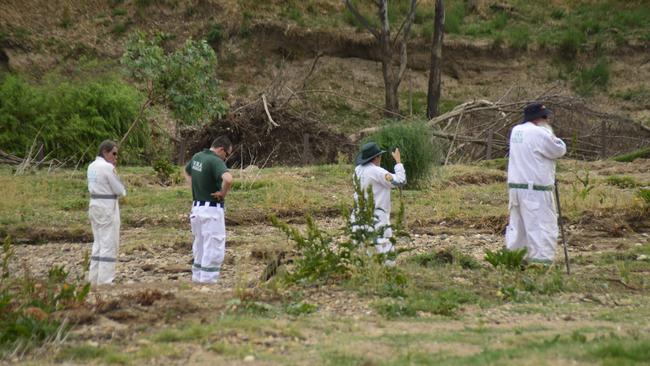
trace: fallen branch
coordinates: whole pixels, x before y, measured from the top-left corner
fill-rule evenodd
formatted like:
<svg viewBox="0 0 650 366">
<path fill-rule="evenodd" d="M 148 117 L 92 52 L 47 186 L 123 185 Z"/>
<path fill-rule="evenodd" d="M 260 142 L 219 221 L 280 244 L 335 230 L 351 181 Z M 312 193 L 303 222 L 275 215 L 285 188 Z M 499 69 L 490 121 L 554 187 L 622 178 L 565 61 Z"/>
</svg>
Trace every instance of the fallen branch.
<svg viewBox="0 0 650 366">
<path fill-rule="evenodd" d="M 269 111 L 267 102 L 266 97 L 263 93 L 262 95 L 262 99 L 264 107 L 264 109 L 268 118 L 268 120 L 271 125 L 272 126 L 269 126 L 268 130 L 272 129 L 274 127 L 279 127 L 279 124 L 278 124 L 273 120 Z"/>
</svg>

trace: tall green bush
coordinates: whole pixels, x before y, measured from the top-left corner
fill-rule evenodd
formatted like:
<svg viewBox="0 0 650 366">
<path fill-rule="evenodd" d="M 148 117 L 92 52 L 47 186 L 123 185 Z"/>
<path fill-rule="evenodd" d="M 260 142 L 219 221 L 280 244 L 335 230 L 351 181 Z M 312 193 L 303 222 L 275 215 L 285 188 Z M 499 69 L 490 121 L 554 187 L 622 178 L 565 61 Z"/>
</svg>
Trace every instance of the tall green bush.
<svg viewBox="0 0 650 366">
<path fill-rule="evenodd" d="M 407 185 L 410 187 L 419 187 L 426 183 L 431 173 L 432 168 L 439 163 L 442 155 L 440 146 L 433 143 L 430 129 L 423 122 L 403 123 L 392 123 L 384 127 L 376 133 L 366 138 L 364 142 L 373 141 L 377 143 L 386 152 L 382 157 L 382 167 L 390 171 L 394 171 L 395 162 L 390 153 L 396 148 L 399 148 L 401 153 L 401 159 L 406 171 L 407 179 Z"/>
<path fill-rule="evenodd" d="M 93 159 L 98 145 L 103 139 L 117 139 L 124 134 L 137 113 L 142 97 L 138 91 L 121 81 L 114 79 L 98 81 L 77 82 L 61 81 L 50 77 L 45 83 L 38 85 L 29 83 L 17 75 L 9 75 L 0 84 L 0 145 L 4 151 L 23 157 L 36 140 L 37 145 L 43 145 L 44 153 L 50 158 L 67 161 L 73 166 L 78 160 L 88 161 Z M 150 144 L 150 131 L 143 125 L 130 135 L 128 142 L 121 152 L 121 162 L 130 163 L 141 162 Z"/>
</svg>

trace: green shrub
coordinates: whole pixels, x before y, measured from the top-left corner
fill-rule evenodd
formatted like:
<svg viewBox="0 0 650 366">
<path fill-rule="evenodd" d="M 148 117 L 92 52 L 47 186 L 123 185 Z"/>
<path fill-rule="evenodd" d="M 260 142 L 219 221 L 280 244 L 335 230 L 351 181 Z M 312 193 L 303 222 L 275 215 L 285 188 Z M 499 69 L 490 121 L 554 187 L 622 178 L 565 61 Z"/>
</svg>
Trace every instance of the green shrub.
<svg viewBox="0 0 650 366">
<path fill-rule="evenodd" d="M 395 162 L 390 153 L 396 148 L 400 149 L 402 161 L 406 171 L 408 186 L 417 188 L 425 185 L 435 165 L 439 164 L 442 155 L 440 147 L 433 144 L 431 132 L 425 124 L 420 122 L 406 123 L 399 122 L 390 124 L 384 127 L 376 133 L 365 139 L 364 142 L 373 141 L 377 143 L 386 152 L 382 157 L 382 167 L 390 171 L 394 171 Z"/>
<path fill-rule="evenodd" d="M 639 185 L 633 177 L 625 176 L 608 176 L 605 180 L 605 182 L 609 185 L 616 186 L 622 188 L 633 188 L 638 186 Z"/>
<path fill-rule="evenodd" d="M 574 88 L 580 93 L 584 95 L 588 95 L 592 93 L 595 88 L 600 88 L 605 89 L 609 83 L 610 75 L 610 68 L 609 64 L 606 60 L 602 59 L 591 67 L 587 67 L 579 72 L 574 82 Z"/>
<path fill-rule="evenodd" d="M 210 25 L 210 29 L 207 35 L 206 40 L 211 44 L 218 44 L 222 41 L 223 37 L 223 29 L 221 25 L 217 23 L 214 23 Z"/>
<path fill-rule="evenodd" d="M 81 82 L 58 81 L 52 78 L 40 85 L 31 85 L 18 76 L 9 75 L 0 85 L 0 145 L 5 151 L 23 157 L 35 141 L 38 145 L 42 144 L 48 158 L 67 162 L 72 165 L 94 159 L 98 144 L 105 139 L 118 139 L 125 134 L 137 114 L 142 98 L 141 94 L 125 83 L 115 79 Z M 141 123 L 130 135 L 121 149 L 119 161 L 129 164 L 142 162 L 151 142 L 150 132 L 146 125 Z"/>
<path fill-rule="evenodd" d="M 319 306 L 310 303 L 304 302 L 296 302 L 298 303 L 293 303 L 286 305 L 285 310 L 287 314 L 296 316 L 310 314 L 316 312 Z"/>
<path fill-rule="evenodd" d="M 112 15 L 115 16 L 123 16 L 127 14 L 127 10 L 123 8 L 115 8 L 114 10 L 113 8 Z"/>
<path fill-rule="evenodd" d="M 89 283 L 84 283 L 81 279 L 69 280 L 68 273 L 63 267 L 55 266 L 50 269 L 46 278 L 42 280 L 33 279 L 27 272 L 23 278 L 10 277 L 8 263 L 13 254 L 11 240 L 8 236 L 4 242 L 2 250 L 2 272 L 0 278 L 0 335 L 0 360 L 12 352 L 20 353 L 29 351 L 49 341 L 62 336 L 69 330 L 69 326 L 53 315 L 57 312 L 82 306 L 90 289 Z M 87 256 L 83 267 L 87 268 L 88 258 Z"/>
<path fill-rule="evenodd" d="M 299 230 L 278 219 L 274 216 L 270 217 L 272 225 L 284 232 L 287 237 L 294 242 L 296 251 L 300 254 L 298 258 L 294 259 L 294 265 L 291 271 L 287 273 L 288 280 L 294 282 L 316 283 L 333 279 L 348 279 L 354 274 L 362 277 L 368 274 L 368 270 L 373 270 L 372 263 L 382 264 L 387 260 L 394 260 L 403 250 L 398 249 L 387 253 L 377 253 L 374 248 L 377 244 L 378 239 L 383 237 L 386 230 L 393 229 L 393 235 L 390 239 L 391 243 L 395 246 L 397 237 L 408 235 L 402 231 L 402 225 L 404 218 L 404 207 L 402 202 L 394 225 L 377 226 L 379 220 L 375 213 L 373 192 L 371 186 L 364 192 L 360 187 L 360 179 L 354 179 L 355 199 L 351 215 L 346 209 L 341 215 L 346 224 L 340 235 L 335 236 L 319 228 L 309 214 L 306 218 L 307 224 L 306 234 L 302 234 Z M 388 276 L 398 281 L 397 277 Z"/>
<path fill-rule="evenodd" d="M 650 341 L 646 340 L 642 340 L 632 341 L 617 340 L 597 347 L 590 351 L 590 355 L 595 357 L 601 362 L 605 362 L 604 364 L 635 364 L 635 362 L 646 363 L 650 358 Z M 613 361 L 610 363 L 606 362 Z"/>
<path fill-rule="evenodd" d="M 527 26 L 515 26 L 506 33 L 506 39 L 510 47 L 514 49 L 521 50 L 527 50 L 528 46 L 531 42 L 531 37 Z"/>
<path fill-rule="evenodd" d="M 616 156 L 617 157 L 611 158 L 615 161 L 620 162 L 631 162 L 639 158 L 650 159 L 650 147 L 646 147 L 638 150 L 632 151 L 632 152 Z"/>
<path fill-rule="evenodd" d="M 500 267 L 504 267 L 507 269 L 514 270 L 523 268 L 524 263 L 524 259 L 527 253 L 527 249 L 523 248 L 512 251 L 504 248 L 496 251 L 486 250 L 485 260 L 489 263 L 495 268 Z"/>
<path fill-rule="evenodd" d="M 637 194 L 644 202 L 646 205 L 650 205 L 650 188 L 640 188 Z"/>
<path fill-rule="evenodd" d="M 463 22 L 466 12 L 464 2 L 457 2 L 456 4 L 452 5 L 446 9 L 445 14 L 445 23 L 444 27 L 446 33 L 456 34 L 460 33 Z"/>
<path fill-rule="evenodd" d="M 586 38 L 583 33 L 579 30 L 574 28 L 568 28 L 563 32 L 559 35 L 558 50 L 562 59 L 569 61 L 575 60 L 578 54 L 582 49 L 585 42 L 586 42 Z"/>
</svg>

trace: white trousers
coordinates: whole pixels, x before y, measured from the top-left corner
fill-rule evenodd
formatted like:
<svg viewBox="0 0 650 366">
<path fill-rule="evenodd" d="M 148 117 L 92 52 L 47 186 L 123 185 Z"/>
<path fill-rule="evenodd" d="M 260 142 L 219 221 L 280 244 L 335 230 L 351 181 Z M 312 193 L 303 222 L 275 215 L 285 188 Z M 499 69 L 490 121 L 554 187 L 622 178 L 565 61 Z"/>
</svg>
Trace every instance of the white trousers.
<svg viewBox="0 0 650 366">
<path fill-rule="evenodd" d="M 115 272 L 119 243 L 120 218 L 119 207 L 115 199 L 98 205 L 91 202 L 89 209 L 89 216 L 92 228 L 94 240 L 91 254 L 88 280 L 92 285 L 101 284 L 108 284 L 112 283 L 115 277 Z"/>
<path fill-rule="evenodd" d="M 377 238 L 375 242 L 375 249 L 377 253 L 385 253 L 389 252 L 393 250 L 393 246 L 389 239 L 393 236 L 392 228 L 385 228 L 382 237 Z M 378 220 L 374 226 L 374 230 L 378 231 L 385 226 L 390 225 L 389 215 L 382 210 L 376 209 L 374 213 Z M 360 229 L 360 226 L 355 225 L 350 229 L 354 232 Z M 353 223 L 356 220 L 353 212 L 349 220 Z M 372 255 L 372 251 L 369 251 L 368 255 Z"/>
<path fill-rule="evenodd" d="M 377 239 L 376 249 L 378 253 L 385 253 L 389 252 L 393 250 L 393 246 L 389 239 L 393 236 L 392 228 L 385 228 L 382 237 Z M 378 230 L 382 227 L 386 226 L 390 224 L 389 214 L 381 210 L 375 210 L 375 214 L 379 220 L 375 226 L 375 229 Z"/>
<path fill-rule="evenodd" d="M 509 207 L 510 217 L 505 236 L 506 248 L 512 250 L 523 248 L 527 248 L 527 259 L 542 262 L 550 262 L 554 260 L 558 236 L 557 216 L 554 207 L 553 191 L 538 191 L 526 189 L 509 189 Z"/>
<path fill-rule="evenodd" d="M 223 262 L 225 254 L 225 246 L 226 238 L 224 209 L 221 207 L 199 206 L 193 206 L 190 217 L 191 229 L 194 236 L 193 251 L 192 281 L 203 283 L 213 283 L 218 280 L 220 272 L 220 268 Z"/>
</svg>

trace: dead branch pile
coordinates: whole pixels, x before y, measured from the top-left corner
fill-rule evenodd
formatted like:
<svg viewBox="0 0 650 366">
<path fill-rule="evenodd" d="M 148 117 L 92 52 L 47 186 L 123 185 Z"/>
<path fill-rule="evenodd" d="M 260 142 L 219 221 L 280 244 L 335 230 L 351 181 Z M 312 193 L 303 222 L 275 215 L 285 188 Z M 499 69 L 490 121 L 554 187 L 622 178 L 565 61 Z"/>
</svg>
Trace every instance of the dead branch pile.
<svg viewBox="0 0 650 366">
<path fill-rule="evenodd" d="M 229 115 L 200 128 L 181 131 L 181 161 L 187 160 L 195 153 L 210 146 L 215 137 L 226 134 L 237 147 L 229 159 L 229 164 L 235 167 L 285 165 L 301 165 L 336 162 L 339 154 L 350 155 L 355 148 L 345 135 L 335 132 L 319 121 L 318 116 L 302 108 L 293 108 L 293 103 L 301 103 L 307 81 L 315 69 L 320 55 L 318 55 L 306 71 L 306 75 L 302 81 L 298 81 L 298 87 L 288 87 L 288 81 L 281 69 L 269 86 L 253 101 L 232 106 Z"/>
<path fill-rule="evenodd" d="M 265 166 L 280 165 L 300 165 L 336 162 L 338 153 L 349 154 L 354 148 L 345 135 L 331 131 L 314 118 L 266 101 L 264 94 L 258 101 L 240 106 L 235 106 L 227 117 L 213 122 L 197 130 L 187 130 L 183 132 L 183 139 L 187 147 L 185 156 L 187 159 L 200 150 L 209 147 L 214 138 L 221 135 L 226 135 L 232 140 L 236 147 L 229 164 L 240 167 L 251 165 Z"/>
<path fill-rule="evenodd" d="M 502 98 L 495 102 L 487 100 L 474 100 L 459 105 L 451 111 L 430 120 L 427 124 L 432 128 L 434 136 L 448 141 L 445 162 L 457 162 L 506 157 L 508 150 L 509 133 L 512 127 L 521 122 L 523 107 L 532 102 L 542 102 L 554 112 L 553 123 L 555 134 L 567 143 L 568 157 L 586 160 L 592 160 L 606 158 L 641 148 L 650 145 L 650 128 L 625 117 L 601 112 L 587 105 L 583 99 L 573 96 L 556 92 L 555 88 L 535 97 L 528 97 L 520 91 L 516 96 L 515 88 L 511 88 Z M 364 129 L 350 138 L 355 141 L 377 129 Z"/>
</svg>

